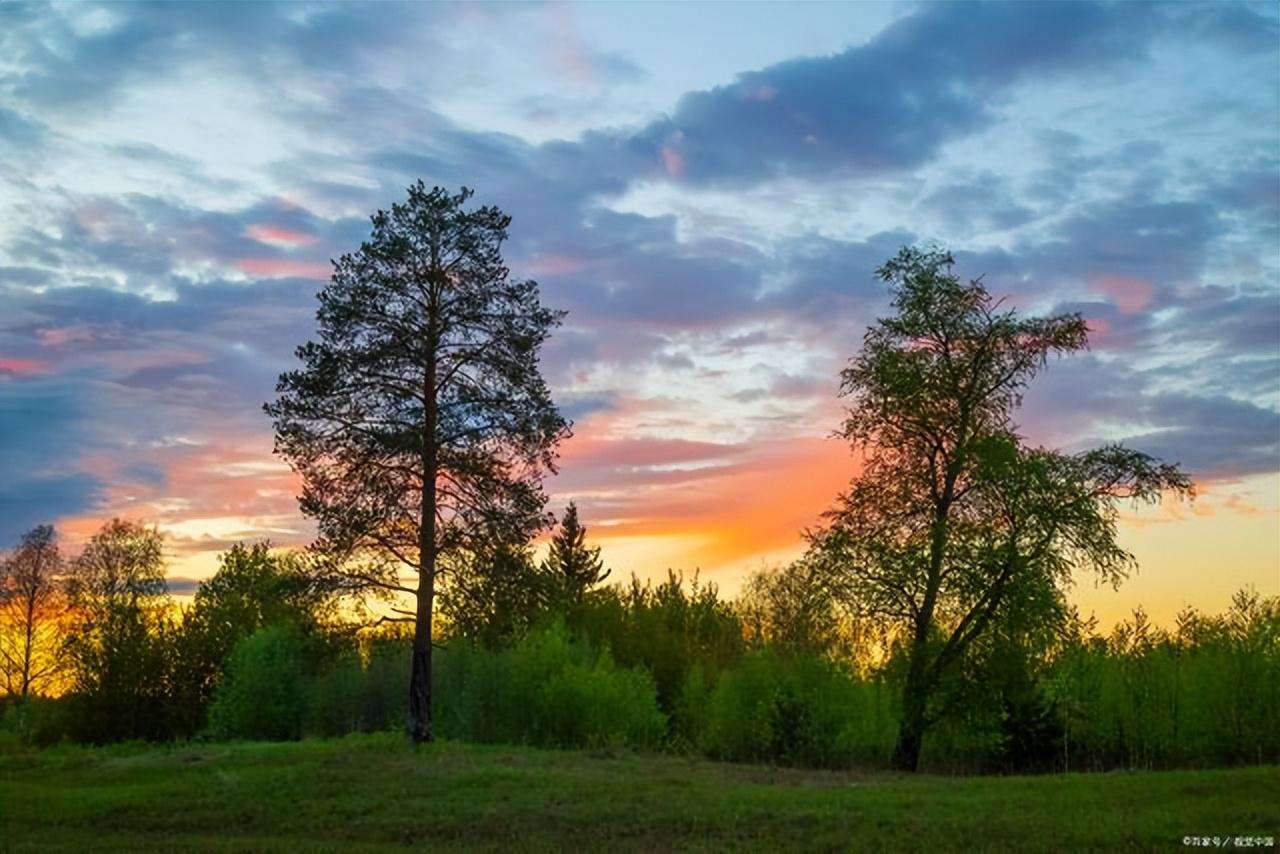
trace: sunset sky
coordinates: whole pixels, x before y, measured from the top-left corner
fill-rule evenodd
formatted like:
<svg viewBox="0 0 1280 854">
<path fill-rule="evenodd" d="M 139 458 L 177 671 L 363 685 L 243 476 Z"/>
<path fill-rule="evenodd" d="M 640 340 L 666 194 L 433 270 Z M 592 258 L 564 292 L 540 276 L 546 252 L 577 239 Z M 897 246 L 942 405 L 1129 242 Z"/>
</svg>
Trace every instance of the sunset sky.
<svg viewBox="0 0 1280 854">
<path fill-rule="evenodd" d="M 168 5 L 0 4 L 0 546 L 37 522 L 56 522 L 70 548 L 111 514 L 156 521 L 168 536 L 177 593 L 213 570 L 215 553 L 241 538 L 306 543 L 289 470 L 271 454 L 271 425 L 260 408 L 314 326 L 314 296 L 335 257 L 368 236 L 368 214 L 401 199 L 410 181 L 468 187 L 514 216 L 506 257 L 515 275 L 539 280 L 546 303 L 570 312 L 545 353 L 545 374 L 574 428 L 550 488 L 554 510 L 573 497 L 616 577 L 697 568 L 732 593 L 746 571 L 799 554 L 802 535 L 857 469 L 847 447 L 829 436 L 840 420 L 836 375 L 888 300 L 871 272 L 903 244 L 936 241 L 954 249 L 959 268 L 1027 312 L 1082 311 L 1093 329 L 1091 352 L 1055 362 L 1030 393 L 1019 421 L 1028 441 L 1073 450 L 1116 439 L 1183 464 L 1200 487 L 1196 502 L 1125 515 L 1124 541 L 1141 559 L 1141 574 L 1116 594 L 1083 578 L 1075 599 L 1108 623 L 1141 602 L 1161 621 L 1188 603 L 1219 610 L 1242 584 L 1280 593 L 1280 29 L 1276 5 L 906 4 Z"/>
</svg>

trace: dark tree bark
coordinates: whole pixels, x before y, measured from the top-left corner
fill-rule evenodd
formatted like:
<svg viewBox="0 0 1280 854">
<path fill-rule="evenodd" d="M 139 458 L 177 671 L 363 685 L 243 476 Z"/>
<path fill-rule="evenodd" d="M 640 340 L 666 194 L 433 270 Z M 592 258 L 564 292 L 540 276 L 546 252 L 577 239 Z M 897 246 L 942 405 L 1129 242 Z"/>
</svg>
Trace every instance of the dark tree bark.
<svg viewBox="0 0 1280 854">
<path fill-rule="evenodd" d="M 422 563 L 417 593 L 409 694 L 409 738 L 414 743 L 430 742 L 434 738 L 431 705 L 435 582 L 437 567 L 435 527 L 436 485 L 438 474 L 438 453 L 433 440 L 438 415 L 436 400 L 437 371 L 435 356 L 429 355 L 424 388 L 425 410 L 423 467 L 425 474 L 422 481 L 423 496 L 420 514 L 420 552 Z M 437 325 L 433 315 L 429 320 L 429 329 L 434 330 Z"/>
</svg>

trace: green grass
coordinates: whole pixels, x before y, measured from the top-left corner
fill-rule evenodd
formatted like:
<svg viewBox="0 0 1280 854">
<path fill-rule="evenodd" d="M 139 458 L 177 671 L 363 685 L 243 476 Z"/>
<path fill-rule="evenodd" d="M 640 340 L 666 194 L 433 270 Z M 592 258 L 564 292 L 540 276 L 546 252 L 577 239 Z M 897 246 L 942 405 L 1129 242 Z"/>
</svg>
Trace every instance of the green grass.
<svg viewBox="0 0 1280 854">
<path fill-rule="evenodd" d="M 0 850 L 28 851 L 125 849 L 274 851 L 377 850 L 398 847 L 499 850 L 1007 850 L 1173 849 L 1188 835 L 1280 835 L 1280 768 L 973 778 L 805 771 L 716 763 L 670 756 L 577 752 L 445 743 L 414 750 L 394 735 L 284 744 L 217 744 L 159 747 L 61 748 L 40 752 L 0 754 Z"/>
</svg>

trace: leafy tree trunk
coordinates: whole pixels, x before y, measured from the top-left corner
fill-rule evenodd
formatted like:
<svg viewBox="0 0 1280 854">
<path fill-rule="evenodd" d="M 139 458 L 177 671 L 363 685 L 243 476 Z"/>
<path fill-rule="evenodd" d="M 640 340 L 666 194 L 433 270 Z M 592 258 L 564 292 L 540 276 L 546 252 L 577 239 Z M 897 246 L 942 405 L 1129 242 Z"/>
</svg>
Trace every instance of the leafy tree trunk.
<svg viewBox="0 0 1280 854">
<path fill-rule="evenodd" d="M 37 616 L 36 611 L 36 600 L 34 596 L 28 598 L 26 605 L 23 654 L 20 697 L 23 705 L 27 702 L 30 694 L 32 674 L 32 661 L 35 644 L 35 632 Z"/>
<path fill-rule="evenodd" d="M 926 713 L 930 689 L 927 658 L 929 634 L 932 628 L 941 582 L 948 532 L 948 516 L 954 496 L 958 467 L 953 460 L 948 466 L 941 497 L 934 511 L 935 517 L 930 536 L 929 563 L 925 594 L 915 621 L 907 677 L 903 692 L 902 716 L 891 765 L 896 769 L 913 772 L 918 770 L 923 736 L 927 726 Z"/>
<path fill-rule="evenodd" d="M 918 770 L 923 738 L 926 726 L 925 714 L 928 697 L 924 680 L 923 649 L 914 649 L 903 694 L 902 716 L 891 761 L 892 767 L 896 770 L 914 772 Z"/>
<path fill-rule="evenodd" d="M 936 592 L 932 586 L 928 592 L 921 612 L 915 624 L 909 656 L 908 671 L 902 694 L 902 714 L 891 763 L 893 769 L 914 772 L 918 770 L 924 732 L 927 726 L 926 713 L 929 696 L 928 672 L 927 663 L 929 631 L 932 625 Z"/>
</svg>

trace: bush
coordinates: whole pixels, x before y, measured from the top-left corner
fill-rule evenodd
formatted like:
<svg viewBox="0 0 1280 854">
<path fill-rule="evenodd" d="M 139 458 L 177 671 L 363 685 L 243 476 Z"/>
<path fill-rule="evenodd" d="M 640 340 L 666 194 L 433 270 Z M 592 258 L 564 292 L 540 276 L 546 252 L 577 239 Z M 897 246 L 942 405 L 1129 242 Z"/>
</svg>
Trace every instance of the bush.
<svg viewBox="0 0 1280 854">
<path fill-rule="evenodd" d="M 308 675 L 311 669 L 311 653 L 304 638 L 296 629 L 286 626 L 270 626 L 255 632 L 237 644 L 231 654 L 224 677 L 215 690 L 209 716 L 209 732 L 214 738 L 232 739 L 292 740 L 301 737 L 308 690 Z"/>
<path fill-rule="evenodd" d="M 1003 699 L 1000 732 L 999 766 L 1003 771 L 1015 773 L 1044 772 L 1055 770 L 1061 763 L 1063 746 L 1064 726 L 1056 705 L 1034 690 L 1009 694 Z"/>
<path fill-rule="evenodd" d="M 308 690 L 304 735 L 326 737 L 340 736 L 348 733 L 385 731 L 402 727 L 407 714 L 407 695 L 409 656 L 409 644 L 400 641 L 379 639 L 370 644 L 365 660 L 355 648 L 340 656 L 311 683 Z"/>
<path fill-rule="evenodd" d="M 307 736 L 334 737 L 357 731 L 367 731 L 371 729 L 364 721 L 365 670 L 356 651 L 348 651 L 307 686 L 304 731 Z"/>
<path fill-rule="evenodd" d="M 622 746 L 651 747 L 660 743 L 666 728 L 666 717 L 660 711 L 652 678 L 644 670 L 620 667 L 610 655 L 572 638 L 561 622 L 529 634 L 513 647 L 500 650 L 483 649 L 455 639 L 438 658 L 435 708 L 438 733 L 446 737 L 473 741 L 520 743 L 562 747 Z"/>
<path fill-rule="evenodd" d="M 656 586 L 633 577 L 629 588 L 617 586 L 588 592 L 587 598 L 569 611 L 569 626 L 597 647 L 607 648 L 619 663 L 625 667 L 642 668 L 653 677 L 661 710 L 674 720 L 690 671 L 700 669 L 708 679 L 742 657 L 745 647 L 742 624 L 728 601 L 720 599 L 715 585 L 700 582 L 696 575 L 688 583 L 680 573 L 669 572 L 667 580 Z"/>
<path fill-rule="evenodd" d="M 1208 617 L 1189 611 L 1181 615 L 1176 632 L 1154 629 L 1139 610 L 1132 620 L 1119 625 L 1108 639 L 1086 638 L 1067 647 L 1052 664 L 1045 688 L 1064 713 L 1067 764 L 1070 769 L 1139 768 L 1280 762 L 1280 611 L 1280 599 L 1264 599 L 1245 591 L 1236 596 L 1231 611 L 1220 617 Z"/>
<path fill-rule="evenodd" d="M 0 737 L 11 743 L 19 743 L 27 746 L 45 748 L 73 739 L 75 727 L 71 697 L 54 698 L 33 696 L 24 703 L 14 700 L 0 707 Z"/>
<path fill-rule="evenodd" d="M 738 761 L 760 761 L 813 766 L 844 766 L 858 762 L 882 762 L 891 750 L 896 722 L 890 708 L 891 695 L 881 683 L 862 681 L 826 659 L 810 655 L 783 657 L 767 649 L 748 654 L 739 664 L 724 672 L 705 703 L 705 717 L 699 730 L 699 747 L 713 757 Z"/>
<path fill-rule="evenodd" d="M 407 640 L 394 638 L 378 638 L 370 644 L 365 664 L 361 719 L 363 727 L 369 731 L 378 731 L 403 728 L 408 718 L 408 690 L 410 671 L 410 644 Z"/>
</svg>

